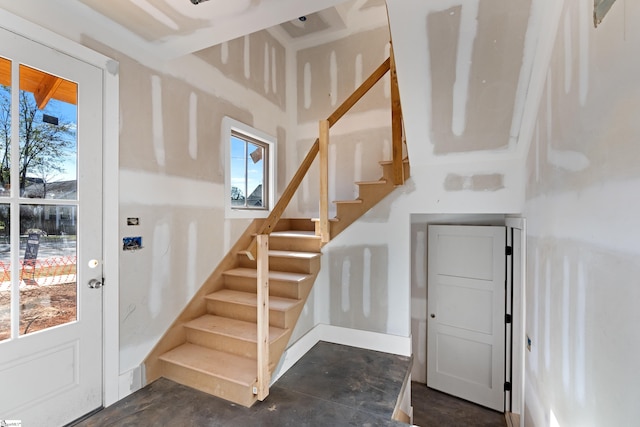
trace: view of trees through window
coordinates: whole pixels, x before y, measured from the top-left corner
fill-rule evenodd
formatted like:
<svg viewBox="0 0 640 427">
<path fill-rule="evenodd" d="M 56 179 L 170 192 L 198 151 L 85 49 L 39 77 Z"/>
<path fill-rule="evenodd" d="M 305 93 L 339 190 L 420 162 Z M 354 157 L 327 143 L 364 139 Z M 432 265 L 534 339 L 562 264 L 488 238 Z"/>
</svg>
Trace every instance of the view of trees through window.
<svg viewBox="0 0 640 427">
<path fill-rule="evenodd" d="M 268 209 L 267 202 L 265 181 L 268 150 L 268 145 L 236 133 L 233 133 L 231 137 L 231 159 L 230 166 L 231 188 L 231 208 L 254 209 Z"/>
<path fill-rule="evenodd" d="M 76 270 L 77 176 L 77 84 L 61 78 L 24 65 L 19 66 L 19 89 L 16 94 L 12 81 L 12 62 L 0 57 L 0 341 L 11 337 L 11 300 L 19 297 L 18 333 L 22 335 L 76 320 L 77 302 Z M 11 217 L 14 210 L 18 212 L 19 224 L 16 241 L 12 239 Z M 16 251 L 20 262 L 16 269 L 13 263 Z M 19 280 L 19 294 L 14 291 L 13 282 Z M 20 153 L 13 156 L 14 150 Z"/>
<path fill-rule="evenodd" d="M 23 197 L 28 187 L 34 184 L 43 184 L 37 189 L 39 198 L 47 198 L 47 183 L 60 180 L 63 175 L 71 173 L 75 176 L 75 167 L 69 169 L 69 160 L 69 155 L 75 151 L 75 123 L 71 122 L 66 116 L 73 113 L 64 103 L 54 100 L 49 102 L 45 110 L 38 109 L 33 94 L 22 90 L 19 92 L 20 144 L 19 181 L 20 193 Z M 3 84 L 0 88 L 0 184 L 4 194 L 10 185 L 11 129 L 11 89 Z M 27 197 L 33 196 L 30 192 Z M 61 115 L 63 108 L 65 114 Z"/>
</svg>

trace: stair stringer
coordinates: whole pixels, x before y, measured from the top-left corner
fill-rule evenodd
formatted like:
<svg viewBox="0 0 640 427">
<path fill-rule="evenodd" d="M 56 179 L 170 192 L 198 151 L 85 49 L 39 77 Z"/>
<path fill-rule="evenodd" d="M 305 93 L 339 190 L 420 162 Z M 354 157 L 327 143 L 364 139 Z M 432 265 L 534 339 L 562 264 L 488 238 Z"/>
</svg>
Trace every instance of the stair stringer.
<svg viewBox="0 0 640 427">
<path fill-rule="evenodd" d="M 356 200 L 334 201 L 337 206 L 335 217 L 330 220 L 330 239 L 334 238 L 388 195 L 392 193 L 396 187 L 393 183 L 393 167 L 391 161 L 383 161 L 379 162 L 383 169 L 383 176 L 377 181 L 355 183 L 359 185 L 359 196 Z M 408 159 L 403 160 L 403 170 L 405 182 L 410 176 L 410 167 Z M 318 218 L 313 220 L 316 222 L 316 233 L 320 234 Z"/>
<path fill-rule="evenodd" d="M 144 384 L 149 384 L 162 376 L 162 366 L 159 356 L 186 342 L 186 332 L 183 325 L 188 322 L 207 313 L 205 296 L 224 288 L 223 272 L 236 267 L 240 264 L 237 253 L 245 249 L 250 243 L 253 237 L 263 223 L 265 219 L 254 219 L 234 245 L 219 263 L 216 268 L 205 281 L 173 323 L 169 327 L 142 363 L 145 368 Z"/>
</svg>

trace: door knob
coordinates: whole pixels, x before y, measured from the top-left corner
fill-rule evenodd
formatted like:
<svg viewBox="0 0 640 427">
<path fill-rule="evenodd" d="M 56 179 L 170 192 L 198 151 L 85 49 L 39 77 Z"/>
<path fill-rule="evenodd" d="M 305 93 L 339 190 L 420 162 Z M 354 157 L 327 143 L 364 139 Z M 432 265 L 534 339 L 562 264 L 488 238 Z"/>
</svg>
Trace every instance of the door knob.
<svg viewBox="0 0 640 427">
<path fill-rule="evenodd" d="M 435 318 L 436 317 L 434 313 L 430 314 L 431 319 L 432 318 Z"/>
<path fill-rule="evenodd" d="M 94 289 L 102 287 L 103 285 L 102 281 L 97 279 L 90 279 L 88 283 L 88 287 Z"/>
</svg>

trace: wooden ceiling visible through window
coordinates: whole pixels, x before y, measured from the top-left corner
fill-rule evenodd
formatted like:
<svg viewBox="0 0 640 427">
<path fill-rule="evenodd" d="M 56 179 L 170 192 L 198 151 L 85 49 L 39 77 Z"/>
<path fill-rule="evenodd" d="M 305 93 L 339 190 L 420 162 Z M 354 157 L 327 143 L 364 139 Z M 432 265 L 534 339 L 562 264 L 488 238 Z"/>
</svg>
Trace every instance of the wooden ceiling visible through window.
<svg viewBox="0 0 640 427">
<path fill-rule="evenodd" d="M 24 65 L 20 65 L 20 89 L 34 94 L 35 99 L 39 109 L 44 109 L 50 99 L 56 99 L 60 101 L 72 104 L 77 104 L 77 84 L 59 77 L 40 71 Z M 11 61 L 0 57 L 0 84 L 7 86 L 11 86 Z"/>
</svg>

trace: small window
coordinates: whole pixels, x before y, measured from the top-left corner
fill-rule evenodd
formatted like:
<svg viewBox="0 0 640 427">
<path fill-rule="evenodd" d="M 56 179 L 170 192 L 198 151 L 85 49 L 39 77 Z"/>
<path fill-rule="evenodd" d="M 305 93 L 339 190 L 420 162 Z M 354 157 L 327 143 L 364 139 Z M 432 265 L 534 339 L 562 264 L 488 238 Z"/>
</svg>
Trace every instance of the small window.
<svg viewBox="0 0 640 427">
<path fill-rule="evenodd" d="M 223 139 L 227 148 L 226 161 L 225 198 L 226 216 L 240 218 L 266 217 L 273 204 L 274 197 L 275 168 L 273 159 L 275 158 L 275 138 L 265 134 L 242 123 L 226 117 L 223 121 Z"/>
</svg>

